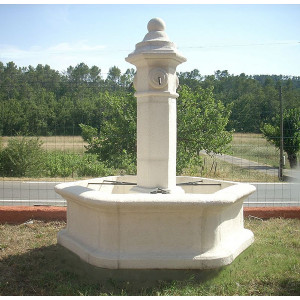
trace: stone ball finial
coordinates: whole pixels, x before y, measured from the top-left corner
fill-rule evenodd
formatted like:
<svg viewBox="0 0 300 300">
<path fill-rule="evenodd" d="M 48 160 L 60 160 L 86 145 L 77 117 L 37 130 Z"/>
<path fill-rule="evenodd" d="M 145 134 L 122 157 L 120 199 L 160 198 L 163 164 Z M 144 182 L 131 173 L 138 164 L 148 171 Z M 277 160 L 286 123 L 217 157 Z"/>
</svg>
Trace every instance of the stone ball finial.
<svg viewBox="0 0 300 300">
<path fill-rule="evenodd" d="M 165 31 L 166 26 L 164 21 L 160 18 L 154 18 L 149 21 L 147 26 L 148 32 L 159 31 Z"/>
</svg>

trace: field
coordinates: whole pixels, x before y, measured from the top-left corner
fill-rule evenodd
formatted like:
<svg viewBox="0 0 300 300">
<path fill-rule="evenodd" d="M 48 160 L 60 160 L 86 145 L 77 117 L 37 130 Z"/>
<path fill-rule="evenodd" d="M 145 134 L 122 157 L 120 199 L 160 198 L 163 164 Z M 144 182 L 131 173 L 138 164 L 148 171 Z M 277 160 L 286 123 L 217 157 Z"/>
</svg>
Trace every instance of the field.
<svg viewBox="0 0 300 300">
<path fill-rule="evenodd" d="M 262 134 L 251 134 L 249 133 L 245 134 L 241 133 L 237 133 L 233 135 L 232 148 L 232 155 L 238 157 L 246 159 L 260 163 L 266 165 L 277 167 L 279 166 L 279 150 L 265 139 Z M 288 167 L 288 165 L 285 166 Z"/>
<path fill-rule="evenodd" d="M 238 166 L 222 161 L 215 157 L 210 157 L 206 155 L 203 158 L 204 165 L 200 168 L 196 166 L 193 170 L 187 170 L 181 175 L 188 175 L 201 176 L 235 181 L 270 182 L 278 182 L 277 176 L 273 176 L 257 171 L 248 169 L 244 169 Z M 279 159 L 279 151 L 271 144 L 265 140 L 261 134 L 245 134 L 235 133 L 233 137 L 230 154 L 234 156 L 250 160 L 266 165 L 278 167 Z M 43 143 L 43 147 L 48 153 L 54 157 L 53 161 L 67 164 L 71 160 L 78 160 L 78 155 L 82 155 L 85 151 L 85 143 L 81 136 L 52 136 L 50 137 L 39 137 Z M 90 177 L 87 175 L 79 175 L 73 171 L 69 171 L 73 166 L 65 165 L 66 173 L 63 169 L 63 165 L 59 165 L 60 173 L 50 172 L 50 177 L 65 177 L 77 178 Z M 5 147 L 10 137 L 2 137 L 2 143 Z M 66 155 L 65 159 L 62 157 Z M 112 171 L 115 173 L 119 171 Z"/>
<path fill-rule="evenodd" d="M 0 225 L 0 295 L 35 295 L 39 296 L 52 295 L 151 295 L 184 295 L 188 296 L 197 295 L 246 295 L 253 296 L 270 295 L 274 296 L 285 295 L 300 295 L 300 220 L 294 219 L 271 219 L 266 221 L 255 219 L 245 219 L 245 226 L 254 232 L 255 238 L 255 243 L 237 257 L 231 265 L 219 269 L 202 271 L 193 270 L 111 270 L 95 268 L 82 261 L 72 253 L 56 243 L 57 232 L 65 226 L 65 222 L 55 222 L 45 223 L 38 221 L 33 221 L 20 225 Z"/>
<path fill-rule="evenodd" d="M 255 161 L 260 161 L 263 163 L 273 166 L 278 166 L 278 160 L 279 154 L 277 149 L 265 139 L 263 138 L 262 134 L 238 133 L 233 134 L 232 149 L 231 155 L 244 158 Z M 82 140 L 82 136 L 50 136 L 48 137 L 42 136 L 38 138 L 43 142 L 43 146 L 45 150 L 52 151 L 71 151 L 75 153 L 83 153 L 85 149 L 84 146 L 88 144 Z M 6 146 L 8 141 L 11 137 L 4 136 L 2 139 L 3 146 Z"/>
<path fill-rule="evenodd" d="M 84 145 L 88 145 L 83 140 L 81 136 L 50 136 L 48 137 L 42 136 L 38 138 L 43 142 L 43 148 L 48 151 L 63 151 L 77 153 L 83 153 L 85 150 Z M 8 141 L 11 137 L 4 136 L 3 138 L 2 136 L 2 142 L 3 146 L 6 146 Z"/>
<path fill-rule="evenodd" d="M 270 162 L 274 162 L 278 165 L 278 151 L 273 145 L 268 142 L 263 138 L 262 134 L 240 133 L 233 134 L 232 149 L 232 155 L 245 158 L 256 161 L 258 156 L 264 157 L 264 160 L 268 158 Z M 76 153 L 81 153 L 85 150 L 84 145 L 88 145 L 83 140 L 81 136 L 39 136 L 40 140 L 43 142 L 43 146 L 46 150 L 53 151 L 59 150 L 62 151 L 70 150 Z M 11 137 L 3 136 L 2 139 L 3 146 L 6 146 L 9 139 L 13 138 Z M 268 163 L 268 160 L 267 161 L 264 163 Z M 268 165 L 272 165 L 271 163 Z"/>
<path fill-rule="evenodd" d="M 217 158 L 213 158 L 206 155 L 202 155 L 204 162 L 204 169 L 202 173 L 201 170 L 203 168 L 198 168 L 199 171 L 192 174 L 188 169 L 185 175 L 190 175 L 217 179 L 233 181 L 242 182 L 280 182 L 277 176 L 268 175 L 264 172 L 260 172 L 260 171 L 243 168 L 239 166 L 223 161 Z"/>
</svg>

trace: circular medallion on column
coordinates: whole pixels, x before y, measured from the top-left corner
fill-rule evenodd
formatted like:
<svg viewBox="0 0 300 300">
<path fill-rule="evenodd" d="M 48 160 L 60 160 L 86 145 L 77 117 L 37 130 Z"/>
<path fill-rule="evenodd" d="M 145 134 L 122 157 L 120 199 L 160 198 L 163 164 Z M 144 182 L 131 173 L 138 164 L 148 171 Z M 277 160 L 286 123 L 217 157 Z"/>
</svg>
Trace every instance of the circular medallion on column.
<svg viewBox="0 0 300 300">
<path fill-rule="evenodd" d="M 149 82 L 152 87 L 158 89 L 163 88 L 167 85 L 168 81 L 168 75 L 166 71 L 164 69 L 160 68 L 153 68 L 149 73 Z"/>
</svg>

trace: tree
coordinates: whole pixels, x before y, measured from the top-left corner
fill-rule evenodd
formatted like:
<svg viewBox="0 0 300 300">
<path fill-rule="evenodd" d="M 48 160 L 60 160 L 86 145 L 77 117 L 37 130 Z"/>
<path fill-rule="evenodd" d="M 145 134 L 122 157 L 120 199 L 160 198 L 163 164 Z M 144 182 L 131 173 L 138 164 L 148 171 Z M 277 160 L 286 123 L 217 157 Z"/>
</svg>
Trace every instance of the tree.
<svg viewBox="0 0 300 300">
<path fill-rule="evenodd" d="M 106 81 L 109 83 L 113 83 L 114 85 L 118 85 L 120 83 L 121 71 L 118 67 L 114 66 L 110 68 L 108 73 Z"/>
<path fill-rule="evenodd" d="M 19 68 L 14 62 L 4 63 L 0 62 L 0 133 L 4 135 L 13 135 L 30 131 L 33 134 L 72 134 L 79 133 L 79 123 L 87 124 L 100 129 L 103 117 L 103 112 L 107 107 L 108 103 L 105 99 L 107 90 L 110 96 L 127 98 L 123 95 L 134 93 L 133 80 L 135 73 L 135 69 L 129 69 L 124 73 L 116 66 L 110 68 L 106 80 L 102 79 L 101 70 L 98 66 L 89 67 L 84 63 L 80 63 L 75 66 L 71 66 L 63 74 L 53 69 L 48 65 L 37 64 L 39 65 Z M 279 111 L 277 88 L 280 83 L 285 99 L 285 109 L 291 109 L 300 107 L 300 77 L 296 77 L 280 75 L 260 75 L 248 76 L 243 73 L 237 76 L 231 74 L 226 70 L 216 70 L 214 75 L 202 76 L 199 70 L 195 69 L 188 72 L 181 72 L 177 74 L 179 78 L 180 86 L 185 85 L 197 93 L 199 89 L 213 89 L 214 99 L 223 103 L 225 107 L 232 107 L 227 129 L 233 129 L 238 132 L 260 132 L 261 123 L 272 123 L 272 119 Z"/>
<path fill-rule="evenodd" d="M 285 110 L 283 114 L 283 150 L 287 153 L 289 162 L 291 168 L 295 168 L 297 165 L 297 153 L 300 149 L 300 111 L 299 107 L 294 109 Z M 272 142 L 277 148 L 280 148 L 280 117 L 278 114 L 273 120 L 273 124 L 268 123 L 262 124 L 261 130 L 264 135 L 268 141 Z"/>
<path fill-rule="evenodd" d="M 228 122 L 231 111 L 230 110 L 230 106 L 226 107 L 223 105 L 221 101 L 216 101 L 213 96 L 213 88 L 203 89 L 200 87 L 193 91 L 188 86 L 183 86 L 178 99 L 177 106 L 178 113 L 177 114 L 178 133 L 177 144 L 177 168 L 178 172 L 181 172 L 183 168 L 188 167 L 193 164 L 201 164 L 201 160 L 199 154 L 201 150 L 205 150 L 209 154 L 219 154 L 224 153 L 228 150 L 228 146 L 232 139 L 232 132 L 226 131 L 226 126 Z"/>
<path fill-rule="evenodd" d="M 101 69 L 100 69 L 96 66 L 95 65 L 91 67 L 89 72 L 90 74 L 90 80 L 94 83 L 101 81 Z"/>
<path fill-rule="evenodd" d="M 135 75 L 135 71 L 132 67 L 131 69 L 127 69 L 125 73 L 121 76 L 120 81 L 121 86 L 125 88 L 129 88 L 133 82 L 133 80 Z"/>
<path fill-rule="evenodd" d="M 75 82 L 77 84 L 81 82 L 85 82 L 88 81 L 89 76 L 90 72 L 90 70 L 88 66 L 84 63 L 79 63 L 72 71 L 72 78 Z"/>
<path fill-rule="evenodd" d="M 97 154 L 99 160 L 105 163 L 110 167 L 122 169 L 128 169 L 128 166 L 134 166 L 136 161 L 136 101 L 133 94 L 120 93 L 116 95 L 113 93 L 105 92 L 104 96 L 102 99 L 104 108 L 102 115 L 102 121 L 100 125 L 100 130 L 80 123 L 84 140 L 88 142 L 87 151 L 89 153 Z"/>
<path fill-rule="evenodd" d="M 177 73 L 179 79 L 180 85 L 186 85 L 193 89 L 197 87 L 203 78 L 200 73 L 199 70 L 195 69 L 190 72 L 183 72 Z"/>
<path fill-rule="evenodd" d="M 225 106 L 219 101 L 215 101 L 212 93 L 212 89 L 205 89 L 198 88 L 196 92 L 185 86 L 183 86 L 181 92 L 177 105 L 178 111 L 177 169 L 179 174 L 185 168 L 201 164 L 200 151 L 204 150 L 208 153 L 223 153 L 228 149 L 228 145 L 232 138 L 232 133 L 225 130 L 230 114 L 230 108 Z M 100 128 L 100 132 L 90 126 L 80 125 L 84 139 L 88 142 L 87 149 L 89 153 L 96 153 L 101 161 L 106 162 L 111 167 L 120 168 L 120 165 L 124 164 L 124 158 L 132 164 L 136 162 L 136 102 L 132 94 L 128 94 L 115 96 L 106 92 L 106 108 L 103 114 L 103 121 Z"/>
<path fill-rule="evenodd" d="M 19 95 L 19 87 L 20 83 L 21 69 L 16 66 L 14 62 L 8 62 L 4 68 L 2 76 L 0 84 L 1 89 L 4 93 L 3 98 L 6 99 L 13 99 L 18 97 Z"/>
</svg>

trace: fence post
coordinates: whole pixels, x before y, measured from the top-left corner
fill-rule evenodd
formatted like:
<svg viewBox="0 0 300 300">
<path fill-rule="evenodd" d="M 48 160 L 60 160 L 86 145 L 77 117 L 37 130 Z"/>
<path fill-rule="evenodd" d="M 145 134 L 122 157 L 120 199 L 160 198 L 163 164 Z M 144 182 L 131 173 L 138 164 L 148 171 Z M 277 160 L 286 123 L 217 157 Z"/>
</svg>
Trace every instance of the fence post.
<svg viewBox="0 0 300 300">
<path fill-rule="evenodd" d="M 283 167 L 284 163 L 283 152 L 283 115 L 282 96 L 282 87 L 280 84 L 279 88 L 279 92 L 280 110 L 280 157 L 279 174 L 279 180 L 282 181 L 284 180 L 283 175 Z"/>
</svg>

